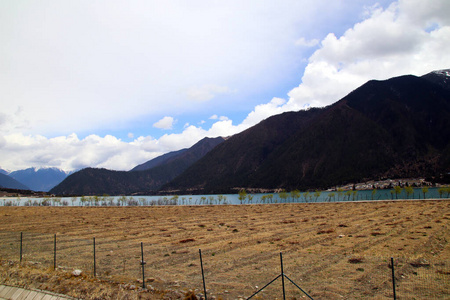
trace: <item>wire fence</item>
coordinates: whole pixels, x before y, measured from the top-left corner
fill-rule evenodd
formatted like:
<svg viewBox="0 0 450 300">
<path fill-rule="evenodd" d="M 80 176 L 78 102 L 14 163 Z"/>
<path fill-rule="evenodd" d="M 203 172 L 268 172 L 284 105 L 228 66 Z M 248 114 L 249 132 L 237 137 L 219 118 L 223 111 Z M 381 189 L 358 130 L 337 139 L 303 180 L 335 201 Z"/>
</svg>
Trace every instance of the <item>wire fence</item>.
<svg viewBox="0 0 450 300">
<path fill-rule="evenodd" d="M 182 241 L 181 247 L 170 252 L 156 244 L 142 244 L 125 238 L 119 239 L 113 236 L 97 239 L 93 238 L 87 239 L 61 233 L 56 234 L 0 232 L 0 260 L 16 261 L 48 268 L 56 268 L 70 272 L 77 269 L 82 270 L 84 274 L 106 280 L 167 290 L 176 290 L 183 292 L 194 290 L 208 298 L 237 299 L 287 299 L 359 299 L 450 299 L 450 261 L 430 260 L 422 258 L 415 258 L 337 255 L 319 256 L 321 255 L 300 256 L 294 252 L 286 253 L 284 263 L 282 256 L 278 257 L 276 253 L 257 250 L 248 253 L 248 257 L 238 257 L 231 251 L 220 251 L 220 249 L 205 249 L 200 252 L 189 244 L 189 239 Z"/>
</svg>

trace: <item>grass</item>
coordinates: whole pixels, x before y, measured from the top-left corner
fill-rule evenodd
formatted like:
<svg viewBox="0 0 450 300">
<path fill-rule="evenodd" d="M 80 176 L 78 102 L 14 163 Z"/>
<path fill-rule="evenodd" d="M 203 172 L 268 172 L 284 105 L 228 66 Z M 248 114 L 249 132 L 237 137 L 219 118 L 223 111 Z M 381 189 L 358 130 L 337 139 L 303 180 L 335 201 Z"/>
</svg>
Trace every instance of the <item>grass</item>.
<svg viewBox="0 0 450 300">
<path fill-rule="evenodd" d="M 391 299 L 390 257 L 396 257 L 399 289 L 398 295 L 405 297 L 418 294 L 418 286 L 424 294 L 431 290 L 443 299 L 449 296 L 449 270 L 450 254 L 449 237 L 450 201 L 446 200 L 410 201 L 362 202 L 352 203 L 320 203 L 226 206 L 108 207 L 0 207 L 1 269 L 0 282 L 44 289 L 88 299 L 161 299 L 165 298 L 180 299 L 202 293 L 202 282 L 198 249 L 202 250 L 208 296 L 214 295 L 218 299 L 234 299 L 251 295 L 257 286 L 261 287 L 280 274 L 279 252 L 283 252 L 284 272 L 316 299 L 357 298 Z M 142 286 L 140 242 L 144 245 L 146 277 L 151 288 L 145 292 L 138 289 Z M 280 296 L 280 283 L 276 282 L 263 291 L 259 299 L 273 299 Z M 97 279 L 92 274 L 92 239 L 96 237 Z M 18 238 L 24 232 L 24 256 L 22 265 L 18 264 Z M 53 234 L 57 234 L 57 270 L 53 272 Z M 289 299 L 304 296 L 290 284 L 287 290 Z M 436 286 L 419 285 L 416 280 L 431 280 Z M 82 277 L 71 276 L 73 269 L 83 269 Z"/>
</svg>

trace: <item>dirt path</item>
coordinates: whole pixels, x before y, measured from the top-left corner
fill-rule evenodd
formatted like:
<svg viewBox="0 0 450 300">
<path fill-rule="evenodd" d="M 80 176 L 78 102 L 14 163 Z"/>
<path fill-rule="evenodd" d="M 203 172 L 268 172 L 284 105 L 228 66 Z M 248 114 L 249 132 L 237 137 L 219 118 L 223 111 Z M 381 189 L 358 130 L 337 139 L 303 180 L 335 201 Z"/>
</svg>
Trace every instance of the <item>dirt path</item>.
<svg viewBox="0 0 450 300">
<path fill-rule="evenodd" d="M 10 286 L 0 285 L 0 300 L 23 300 L 27 299 L 38 300 L 57 300 L 74 299 L 76 298 L 66 297 L 68 296 L 56 294 L 44 291 L 24 289 L 22 288 Z"/>
</svg>

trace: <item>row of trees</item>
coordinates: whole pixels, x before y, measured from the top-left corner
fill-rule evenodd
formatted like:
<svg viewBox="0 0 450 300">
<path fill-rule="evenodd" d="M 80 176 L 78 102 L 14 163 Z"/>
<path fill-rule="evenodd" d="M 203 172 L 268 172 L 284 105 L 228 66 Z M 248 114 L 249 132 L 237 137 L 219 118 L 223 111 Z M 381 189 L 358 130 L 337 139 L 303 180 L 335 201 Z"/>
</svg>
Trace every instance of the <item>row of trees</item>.
<svg viewBox="0 0 450 300">
<path fill-rule="evenodd" d="M 92 196 L 72 197 L 70 200 L 72 206 L 76 205 L 87 206 L 142 206 L 165 205 L 216 205 L 229 204 L 228 198 L 224 195 L 213 195 L 197 197 L 179 196 L 178 195 L 161 197 L 157 199 L 152 199 L 131 197 L 122 196 L 118 198 L 105 195 L 103 196 Z M 257 196 L 247 193 L 245 189 L 241 189 L 238 194 L 239 204 L 262 204 L 283 203 L 306 202 L 317 202 L 322 195 L 322 191 L 317 190 L 313 192 L 301 192 L 297 189 L 290 192 L 282 190 L 277 193 L 267 194 Z M 369 200 L 379 200 L 382 196 L 376 188 L 371 191 L 370 196 L 366 193 L 364 199 L 362 194 L 360 195 L 357 190 L 344 190 L 340 187 L 336 191 L 328 193 L 325 198 L 320 200 L 327 202 L 344 201 Z M 44 197 L 43 200 L 34 200 L 28 199 L 22 204 L 25 206 L 69 206 L 69 199 L 57 197 Z M 400 194 L 404 191 L 407 199 L 415 199 L 414 188 L 410 186 L 402 187 L 394 186 L 390 193 L 391 199 L 399 199 Z M 20 206 L 22 201 L 20 197 L 11 200 L 3 199 L 3 206 Z M 439 198 L 450 198 L 450 187 L 442 187 L 438 189 Z M 422 187 L 421 192 L 425 200 L 429 191 L 429 187 Z M 388 196 L 384 193 L 384 197 Z"/>
<path fill-rule="evenodd" d="M 285 190 L 281 190 L 277 195 L 271 194 L 262 195 L 259 203 L 284 203 L 297 202 L 301 199 L 305 202 L 310 202 L 315 201 L 317 202 L 322 192 L 318 190 L 314 192 L 306 192 L 302 193 L 298 190 L 294 190 L 289 193 Z M 365 200 L 369 200 L 358 196 L 358 190 L 346 190 L 339 188 L 334 192 L 330 192 L 324 200 L 325 202 Z M 395 186 L 390 192 L 392 199 L 399 199 L 400 194 L 404 191 L 406 195 L 406 199 L 414 199 L 414 188 L 410 186 L 407 186 L 403 188 L 399 186 Z M 245 189 L 240 189 L 238 198 L 241 204 L 247 203 L 252 205 L 254 196 L 247 193 Z M 450 198 L 450 187 L 442 187 L 437 190 L 441 198 Z M 378 190 L 375 188 L 371 190 L 370 200 L 376 200 L 381 198 L 378 195 Z M 424 199 L 426 199 L 429 188 L 426 186 L 421 189 Z"/>
</svg>

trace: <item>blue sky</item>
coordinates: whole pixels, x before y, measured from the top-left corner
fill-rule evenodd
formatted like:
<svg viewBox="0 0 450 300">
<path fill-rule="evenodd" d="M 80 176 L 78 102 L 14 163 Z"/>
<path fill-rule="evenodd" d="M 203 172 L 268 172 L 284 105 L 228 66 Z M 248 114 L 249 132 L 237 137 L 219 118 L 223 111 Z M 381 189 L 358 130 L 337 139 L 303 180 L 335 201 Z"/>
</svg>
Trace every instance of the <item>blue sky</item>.
<svg viewBox="0 0 450 300">
<path fill-rule="evenodd" d="M 403 74 L 422 75 L 432 70 L 450 68 L 450 2 L 445 0 L 364 1 L 360 0 L 312 1 L 307 0 L 257 1 L 45 1 L 1 0 L 0 5 L 0 134 L 0 167 L 11 171 L 31 167 L 57 167 L 68 171 L 90 166 L 119 170 L 126 170 L 164 153 L 191 146 L 203 137 L 228 136 L 239 132 L 274 114 L 332 104 L 369 79 L 384 79 Z"/>
</svg>

